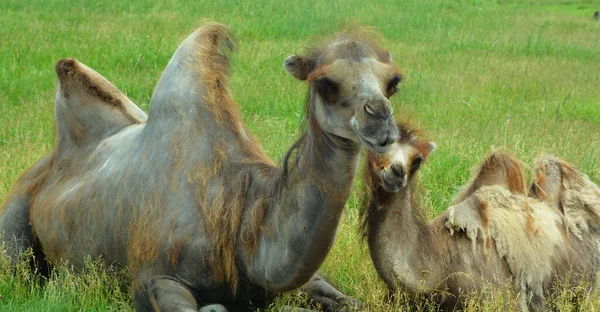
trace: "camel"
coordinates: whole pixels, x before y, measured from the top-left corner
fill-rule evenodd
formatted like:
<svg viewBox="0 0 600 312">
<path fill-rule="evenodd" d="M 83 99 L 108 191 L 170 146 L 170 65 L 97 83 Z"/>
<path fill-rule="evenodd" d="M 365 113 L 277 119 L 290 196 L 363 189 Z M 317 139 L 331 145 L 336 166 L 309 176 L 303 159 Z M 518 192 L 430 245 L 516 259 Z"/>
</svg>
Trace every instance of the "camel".
<svg viewBox="0 0 600 312">
<path fill-rule="evenodd" d="M 536 176 L 532 188 L 533 195 L 528 196 L 523 164 L 509 154 L 496 152 L 486 157 L 472 180 L 457 197 L 454 204 L 429 223 L 426 219 L 424 207 L 419 204 L 415 176 L 421 165 L 436 145 L 423 140 L 419 134 L 400 125 L 401 137 L 383 157 L 370 152 L 367 157 L 365 179 L 367 190 L 361 209 L 362 233 L 367 240 L 371 258 L 380 277 L 391 291 L 406 291 L 411 299 L 421 295 L 437 303 L 445 310 L 463 309 L 469 293 L 484 293 L 490 286 L 503 287 L 510 286 L 521 311 L 544 311 L 546 297 L 558 289 L 557 285 L 577 284 L 583 280 L 594 282 L 600 258 L 599 230 L 600 226 L 600 192 L 597 186 L 567 163 L 553 158 L 545 158 L 536 164 Z"/>
<path fill-rule="evenodd" d="M 224 25 L 208 24 L 197 29 L 178 47 L 159 80 L 151 99 L 148 116 L 101 75 L 75 59 L 62 59 L 55 65 L 59 82 L 55 105 L 57 142 L 52 152 L 34 165 L 19 178 L 4 202 L 0 224 L 6 256 L 15 260 L 25 248 L 33 248 L 40 261 L 55 263 L 67 261 L 75 267 L 82 267 L 87 256 L 124 267 L 132 278 L 135 308 L 139 311 L 208 311 L 245 310 L 266 305 L 276 294 L 298 288 L 310 280 L 319 296 L 342 295 L 326 286 L 315 273 L 333 245 L 336 230 L 356 174 L 361 147 L 383 154 L 398 137 L 389 97 L 396 92 L 402 74 L 368 29 L 352 29 L 310 49 L 307 55 L 285 58 L 284 67 L 293 77 L 307 82 L 306 125 L 301 136 L 288 151 L 281 167 L 275 166 L 242 121 L 241 114 L 228 89 L 229 56 L 235 45 L 229 30 Z M 332 298 L 334 305 L 348 298 Z"/>
</svg>

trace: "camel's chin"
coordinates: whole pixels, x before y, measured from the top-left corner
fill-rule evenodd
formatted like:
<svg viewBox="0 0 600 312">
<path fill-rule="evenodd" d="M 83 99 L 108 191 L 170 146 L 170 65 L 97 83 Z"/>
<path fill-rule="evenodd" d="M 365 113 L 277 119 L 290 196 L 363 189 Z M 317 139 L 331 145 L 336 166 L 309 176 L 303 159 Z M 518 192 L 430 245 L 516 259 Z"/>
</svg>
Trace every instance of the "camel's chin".
<svg viewBox="0 0 600 312">
<path fill-rule="evenodd" d="M 372 143 L 373 139 L 368 139 L 361 135 L 359 131 L 356 132 L 358 138 L 360 142 L 366 149 L 382 155 L 388 152 L 389 148 L 392 144 L 382 145 Z"/>
</svg>

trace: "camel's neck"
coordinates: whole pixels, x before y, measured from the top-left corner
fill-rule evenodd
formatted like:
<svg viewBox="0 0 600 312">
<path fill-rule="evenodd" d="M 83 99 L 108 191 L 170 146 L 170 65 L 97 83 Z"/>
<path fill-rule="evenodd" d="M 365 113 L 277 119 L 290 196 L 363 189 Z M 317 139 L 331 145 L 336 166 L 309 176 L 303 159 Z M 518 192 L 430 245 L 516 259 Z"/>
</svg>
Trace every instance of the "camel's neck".
<svg viewBox="0 0 600 312">
<path fill-rule="evenodd" d="M 311 277 L 322 263 L 332 246 L 340 218 L 350 193 L 358 162 L 360 146 L 353 142 L 342 142 L 338 139 L 334 139 L 310 128 L 300 143 L 297 158 L 289 160 L 289 173 L 286 179 L 286 185 L 268 211 L 264 221 L 265 229 L 258 238 L 256 250 L 243 252 L 248 275 L 254 282 L 267 288 L 272 291 L 283 291 L 299 287 Z"/>
<path fill-rule="evenodd" d="M 424 269 L 429 269 L 423 267 L 428 248 L 427 239 L 428 234 L 427 225 L 419 216 L 412 191 L 412 184 L 395 193 L 388 193 L 380 188 L 374 191 L 372 200 L 368 205 L 377 205 L 370 214 L 367 225 L 367 237 L 371 258 L 379 275 L 391 289 L 397 289 L 399 284 L 412 290 L 418 286 L 419 272 Z"/>
</svg>

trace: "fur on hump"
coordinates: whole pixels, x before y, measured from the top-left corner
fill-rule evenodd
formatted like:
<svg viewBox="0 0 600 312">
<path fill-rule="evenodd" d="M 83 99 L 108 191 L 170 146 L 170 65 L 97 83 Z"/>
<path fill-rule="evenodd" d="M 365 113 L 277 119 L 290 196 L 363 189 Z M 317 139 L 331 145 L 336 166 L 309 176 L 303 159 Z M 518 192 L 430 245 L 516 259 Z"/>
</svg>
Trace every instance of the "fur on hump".
<svg viewBox="0 0 600 312">
<path fill-rule="evenodd" d="M 363 188 L 360 201 L 359 222 L 359 232 L 363 240 L 367 237 L 369 221 L 372 216 L 380 210 L 394 207 L 388 207 L 396 197 L 405 192 L 404 190 L 394 193 L 388 192 L 382 188 L 380 171 L 385 167 L 390 165 L 390 161 L 387 155 L 380 155 L 376 153 L 368 151 L 365 159 L 362 184 Z M 420 186 L 418 177 L 414 176 L 405 188 L 409 188 L 411 204 L 411 212 L 418 222 L 422 224 L 426 224 L 428 219 L 428 213 L 427 208 L 423 205 L 419 196 L 423 192 L 419 192 Z M 400 135 L 397 142 L 401 142 L 408 143 L 415 140 L 426 140 L 425 135 L 420 130 L 416 129 L 407 121 L 395 121 Z"/>
<path fill-rule="evenodd" d="M 484 185 L 472 194 L 477 200 L 472 202 L 475 206 L 469 208 L 477 215 L 478 206 L 485 206 L 487 220 L 487 224 L 483 225 L 481 241 L 487 252 L 495 252 L 498 257 L 505 260 L 517 284 L 517 288 L 521 291 L 528 289 L 537 294 L 542 295 L 544 290 L 555 277 L 555 265 L 563 255 L 566 243 L 564 233 L 561 227 L 561 217 L 546 205 L 537 201 L 529 201 L 526 196 L 509 191 L 504 185 Z M 531 232 L 531 222 L 535 223 L 536 232 Z"/>
<path fill-rule="evenodd" d="M 524 196 L 527 199 L 527 186 L 524 163 L 508 152 L 503 150 L 497 150 L 489 153 L 478 167 L 474 170 L 470 181 L 458 194 L 453 201 L 453 205 L 463 201 L 474 193 L 478 189 L 486 185 L 501 185 L 507 188 L 510 192 Z M 528 216 L 528 230 L 532 232 L 536 231 L 532 214 L 527 200 L 524 200 L 524 208 Z M 487 220 L 487 208 L 482 204 L 480 212 L 483 220 Z"/>
<path fill-rule="evenodd" d="M 235 47 L 234 37 L 225 25 L 211 23 L 203 26 L 198 30 L 194 47 L 194 58 L 189 60 L 199 74 L 200 79 L 199 84 L 203 86 L 202 103 L 213 115 L 217 123 L 228 128 L 235 134 L 233 143 L 220 138 L 214 144 L 214 159 L 210 165 L 199 165 L 189 171 L 188 177 L 199 185 L 204 191 L 199 192 L 198 199 L 203 209 L 205 232 L 209 235 L 214 245 L 214 253 L 210 255 L 210 263 L 214 270 L 214 278 L 219 281 L 224 281 L 230 285 L 232 292 L 236 290 L 238 282 L 237 248 L 240 242 L 247 248 L 256 248 L 257 238 L 262 228 L 261 224 L 269 206 L 268 200 L 277 188 L 280 171 L 267 156 L 252 134 L 244 125 L 239 108 L 233 99 L 228 87 L 230 56 Z M 208 181 L 221 176 L 225 182 L 218 186 L 209 201 L 205 192 Z M 232 158 L 228 153 L 228 144 L 235 144 L 238 148 L 239 154 Z M 255 203 L 247 203 L 249 192 L 254 192 Z"/>
<path fill-rule="evenodd" d="M 540 199 L 551 203 L 550 198 L 556 196 L 559 203 L 558 209 L 563 215 L 565 226 L 568 232 L 574 235 L 581 241 L 587 240 L 593 228 L 600 228 L 600 190 L 597 185 L 590 180 L 586 175 L 578 171 L 574 166 L 563 159 L 547 155 L 541 155 L 535 162 L 534 176 L 532 187 L 535 191 L 535 195 Z M 549 177 L 551 170 L 556 170 L 560 177 L 553 177 L 560 179 L 560 187 L 559 194 L 546 194 L 540 186 L 544 184 Z"/>
</svg>

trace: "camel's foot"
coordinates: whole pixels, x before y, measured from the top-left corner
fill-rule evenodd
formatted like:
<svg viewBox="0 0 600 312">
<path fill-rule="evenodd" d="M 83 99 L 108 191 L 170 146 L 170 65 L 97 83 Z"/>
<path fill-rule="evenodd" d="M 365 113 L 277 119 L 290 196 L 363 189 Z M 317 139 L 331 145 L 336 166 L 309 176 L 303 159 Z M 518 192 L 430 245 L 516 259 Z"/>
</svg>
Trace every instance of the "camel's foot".
<svg viewBox="0 0 600 312">
<path fill-rule="evenodd" d="M 321 305 L 325 311 L 358 311 L 362 309 L 363 303 L 360 301 L 345 295 L 338 290 L 327 281 L 317 274 L 316 274 L 300 289 L 305 292 L 306 292 L 311 300 Z"/>
<path fill-rule="evenodd" d="M 194 296 L 190 290 L 176 280 L 169 277 L 155 277 L 148 282 L 135 292 L 135 303 L 137 311 L 165 311 L 198 312 L 198 304 Z M 219 311 L 226 311 L 224 310 L 216 310 Z"/>
</svg>

